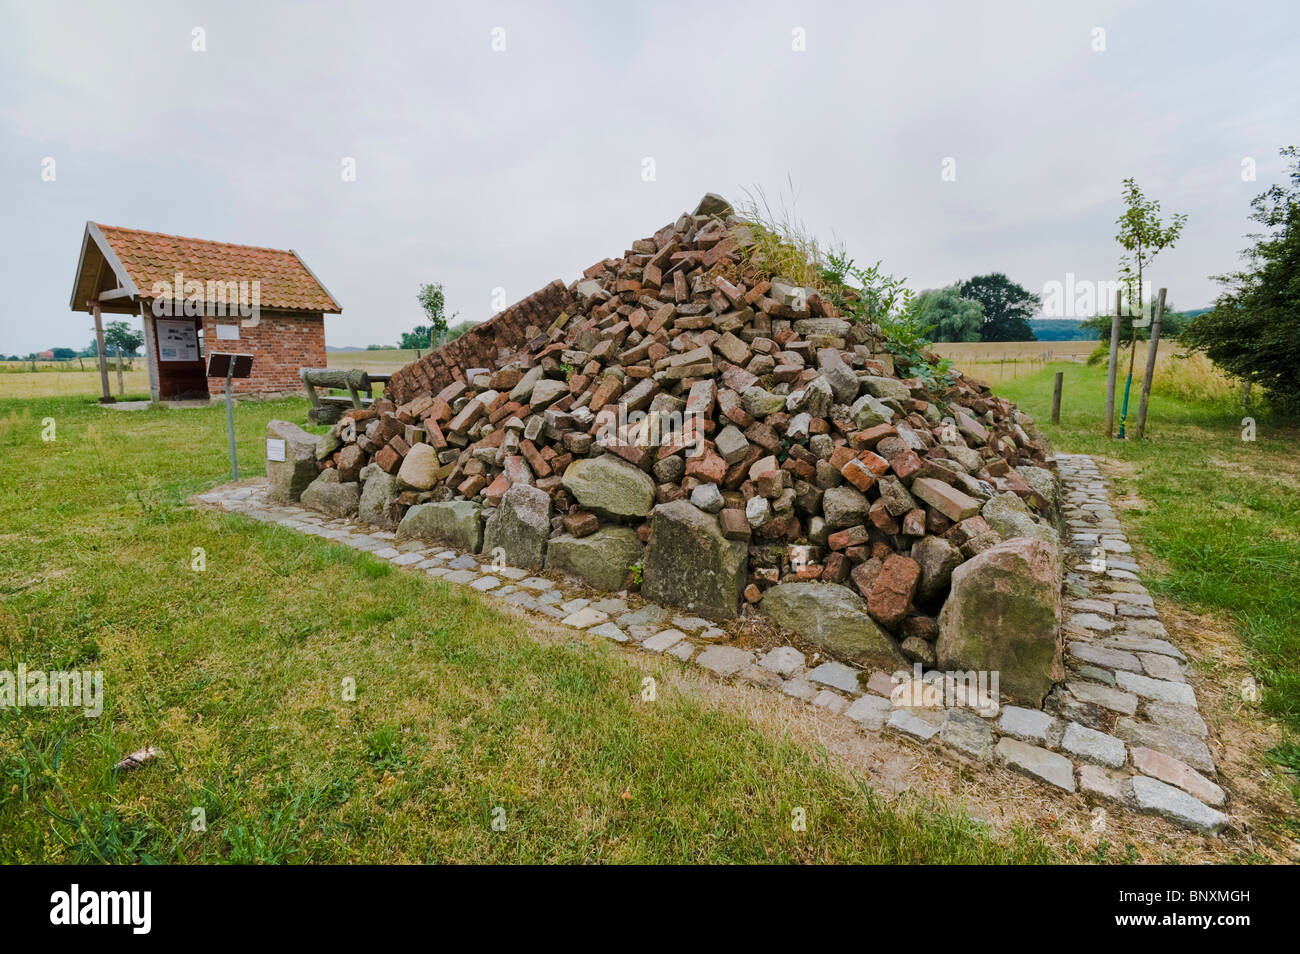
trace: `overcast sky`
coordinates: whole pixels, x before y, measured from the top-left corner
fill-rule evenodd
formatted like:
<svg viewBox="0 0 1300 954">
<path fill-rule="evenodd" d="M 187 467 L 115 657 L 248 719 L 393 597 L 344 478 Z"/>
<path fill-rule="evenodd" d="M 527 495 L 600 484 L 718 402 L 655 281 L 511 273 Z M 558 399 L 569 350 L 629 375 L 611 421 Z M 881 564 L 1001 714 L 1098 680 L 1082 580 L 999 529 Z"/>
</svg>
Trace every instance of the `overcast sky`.
<svg viewBox="0 0 1300 954">
<path fill-rule="evenodd" d="M 1181 242 L 1158 257 L 1153 277 L 1182 309 L 1209 304 L 1216 290 L 1209 278 L 1237 263 L 1251 198 L 1282 175 L 1278 147 L 1300 140 L 1300 3 L 1290 0 L 1244 3 L 640 3 L 79 3 L 2 1 L 0 7 L 1 353 L 87 345 L 89 317 L 68 312 L 68 300 L 85 221 L 297 250 L 344 307 L 326 322 L 330 345 L 390 343 L 422 319 L 414 297 L 420 282 L 442 281 L 450 309 L 476 321 L 491 316 L 496 288 L 511 302 L 631 246 L 714 190 L 736 201 L 756 186 L 789 201 L 812 232 L 843 241 L 859 262 L 879 259 L 919 290 L 997 269 L 1037 292 L 1049 281 L 1113 279 L 1121 179 L 1134 175 L 1148 195 L 1191 217 Z M 1257 163 L 1257 181 L 1242 181 L 1247 158 Z M 355 159 L 355 182 L 341 175 L 346 157 Z M 944 159 L 954 159 L 955 180 L 943 180 Z"/>
</svg>

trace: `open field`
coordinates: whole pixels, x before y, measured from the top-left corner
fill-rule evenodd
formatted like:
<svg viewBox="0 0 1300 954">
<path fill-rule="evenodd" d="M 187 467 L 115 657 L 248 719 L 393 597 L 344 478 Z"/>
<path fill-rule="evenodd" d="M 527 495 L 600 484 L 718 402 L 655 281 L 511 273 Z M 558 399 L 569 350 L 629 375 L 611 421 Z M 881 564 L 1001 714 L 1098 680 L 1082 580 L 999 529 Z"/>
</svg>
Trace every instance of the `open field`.
<svg viewBox="0 0 1300 954">
<path fill-rule="evenodd" d="M 328 366 L 334 368 L 357 368 L 372 372 L 383 373 L 390 373 L 409 363 L 417 358 L 417 351 L 410 349 L 403 350 L 384 350 L 328 353 Z M 418 354 L 428 353 L 426 349 Z"/>
<path fill-rule="evenodd" d="M 1035 341 L 1031 342 L 981 342 L 939 343 L 932 346 L 935 352 L 954 361 L 957 367 L 990 384 L 999 384 L 1041 372 L 1050 362 L 1083 364 L 1098 345 L 1098 341 Z M 1163 364 L 1182 351 L 1175 340 L 1164 340 L 1159 345 L 1158 360 Z M 1140 376 L 1147 352 L 1145 342 L 1138 342 L 1136 375 Z M 1128 350 L 1121 346 L 1121 381 L 1128 368 Z"/>
<path fill-rule="evenodd" d="M 71 370 L 67 371 L 31 372 L 23 373 L 13 372 L 0 374 L 0 400 L 8 398 L 40 398 L 83 397 L 94 401 L 100 394 L 101 384 L 98 370 Z M 137 361 L 138 371 L 123 372 L 124 399 L 148 399 L 149 388 L 147 371 Z M 109 380 L 111 392 L 116 398 L 119 394 L 116 372 L 110 368 Z"/>
<path fill-rule="evenodd" d="M 0 399 L 11 398 L 98 397 L 100 393 L 100 378 L 93 359 L 83 359 L 86 370 L 80 370 L 76 362 L 37 362 L 37 371 L 31 372 L 29 362 L 0 362 Z M 337 368 L 359 368 L 378 373 L 390 373 L 414 359 L 415 351 L 388 351 L 329 353 L 327 366 Z M 123 370 L 123 380 L 126 399 L 148 399 L 148 376 L 143 359 L 135 359 L 135 370 Z M 116 370 L 110 361 L 109 375 L 110 387 L 114 396 L 119 396 Z"/>
<path fill-rule="evenodd" d="M 1084 360 L 1097 346 L 1097 341 L 1031 341 L 1027 342 L 947 342 L 933 344 L 932 349 L 943 356 L 954 359 L 962 368 L 969 363 L 986 363 L 1016 359 L 1026 363 L 1030 360 Z"/>
</svg>

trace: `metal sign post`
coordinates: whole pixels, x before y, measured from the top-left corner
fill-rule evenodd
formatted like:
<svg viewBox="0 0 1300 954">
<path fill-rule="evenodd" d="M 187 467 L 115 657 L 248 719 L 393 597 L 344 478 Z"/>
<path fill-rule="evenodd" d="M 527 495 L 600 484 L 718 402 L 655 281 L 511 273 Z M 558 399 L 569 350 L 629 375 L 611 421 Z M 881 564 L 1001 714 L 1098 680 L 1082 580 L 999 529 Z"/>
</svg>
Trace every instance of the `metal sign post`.
<svg viewBox="0 0 1300 954">
<path fill-rule="evenodd" d="M 207 376 L 211 378 L 225 377 L 225 394 L 232 478 L 235 482 L 239 480 L 233 412 L 232 382 L 234 378 L 245 378 L 250 377 L 253 355 L 245 354 L 210 352 L 208 361 Z"/>
</svg>

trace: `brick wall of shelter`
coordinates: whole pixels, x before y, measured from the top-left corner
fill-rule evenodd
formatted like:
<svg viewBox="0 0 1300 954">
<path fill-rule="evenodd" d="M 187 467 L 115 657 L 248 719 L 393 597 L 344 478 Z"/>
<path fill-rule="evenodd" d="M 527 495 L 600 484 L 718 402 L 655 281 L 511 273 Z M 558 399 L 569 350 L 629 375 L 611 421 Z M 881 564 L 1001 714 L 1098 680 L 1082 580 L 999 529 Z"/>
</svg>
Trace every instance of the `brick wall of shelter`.
<svg viewBox="0 0 1300 954">
<path fill-rule="evenodd" d="M 233 391 L 238 394 L 260 394 L 303 391 L 299 372 L 302 367 L 326 367 L 324 317 L 319 313 L 296 313 L 262 310 L 258 324 L 252 325 L 236 318 L 205 317 L 203 321 L 205 352 L 222 351 L 253 354 L 252 377 L 233 381 Z M 239 340 L 225 340 L 217 338 L 217 324 L 238 325 Z M 214 395 L 224 393 L 225 378 L 208 378 L 208 391 Z"/>
</svg>

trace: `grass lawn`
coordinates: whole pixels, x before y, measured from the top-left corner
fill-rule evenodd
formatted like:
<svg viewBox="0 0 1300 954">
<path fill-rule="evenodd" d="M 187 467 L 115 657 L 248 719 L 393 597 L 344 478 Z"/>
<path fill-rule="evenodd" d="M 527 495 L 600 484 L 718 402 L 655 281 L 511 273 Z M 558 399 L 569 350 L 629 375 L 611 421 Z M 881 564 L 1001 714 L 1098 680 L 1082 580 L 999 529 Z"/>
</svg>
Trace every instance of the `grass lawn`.
<svg viewBox="0 0 1300 954">
<path fill-rule="evenodd" d="M 98 669 L 104 672 L 105 704 L 100 719 L 65 709 L 12 708 L 0 714 L 0 861 L 471 862 L 1041 862 L 1061 857 L 1037 836 L 1017 827 L 999 835 L 960 812 L 910 796 L 882 799 L 840 761 L 696 693 L 676 660 L 638 658 L 577 635 L 529 632 L 528 624 L 479 598 L 316 538 L 188 507 L 187 497 L 227 478 L 223 408 L 118 412 L 71 398 L 0 401 L 0 669 Z M 237 430 L 245 469 L 259 470 L 264 422 L 273 417 L 303 420 L 305 401 L 238 405 Z M 133 773 L 112 770 L 124 754 L 152 744 L 165 757 Z M 646 674 L 660 684 L 656 703 L 640 700 Z M 807 832 L 791 830 L 796 807 L 807 813 Z M 355 680 L 356 701 L 343 700 L 344 679 Z M 204 549 L 206 570 L 193 570 L 195 547 Z M 51 418 L 57 440 L 41 440 Z"/>
<path fill-rule="evenodd" d="M 996 389 L 1031 414 L 1058 450 L 1089 453 L 1103 461 L 1118 496 L 1119 514 L 1132 541 L 1149 555 L 1143 581 L 1165 606 L 1187 614 L 1183 644 L 1221 628 L 1228 638 L 1215 646 L 1206 640 L 1193 660 L 1202 677 L 1201 695 L 1219 695 L 1226 718 L 1240 726 L 1272 730 L 1260 753 L 1249 752 L 1252 740 L 1244 733 L 1239 748 L 1228 725 L 1220 725 L 1229 759 L 1241 759 L 1240 772 L 1262 777 L 1282 771 L 1297 799 L 1300 794 L 1300 599 L 1300 429 L 1271 419 L 1262 409 L 1245 410 L 1236 400 L 1152 395 L 1145 440 L 1118 441 L 1104 436 L 1105 369 L 1060 363 Z M 1054 371 L 1065 371 L 1061 425 L 1049 423 Z M 1293 803 L 1279 830 L 1293 841 L 1300 836 Z M 1242 699 L 1242 680 L 1252 678 L 1261 690 L 1258 706 Z M 1255 418 L 1254 440 L 1243 440 L 1243 418 Z M 1135 382 L 1129 422 L 1131 427 L 1137 407 Z"/>
<path fill-rule="evenodd" d="M 1197 609 L 1226 614 L 1235 622 L 1263 689 L 1263 708 L 1300 730 L 1300 494 L 1300 431 L 1257 415 L 1254 441 L 1243 440 L 1243 419 L 1249 413 L 1234 402 L 1196 402 L 1153 394 L 1144 439 L 1119 441 L 1104 436 L 1105 370 L 1098 367 L 1062 364 L 1000 387 L 998 391 L 1032 414 L 1054 446 L 1061 451 L 1087 453 L 1119 462 L 1111 471 L 1117 492 L 1137 499 L 1120 514 L 1157 561 L 1147 587 Z M 1054 371 L 1065 371 L 1061 425 L 1049 423 Z M 1138 401 L 1130 404 L 1130 431 Z"/>
</svg>

